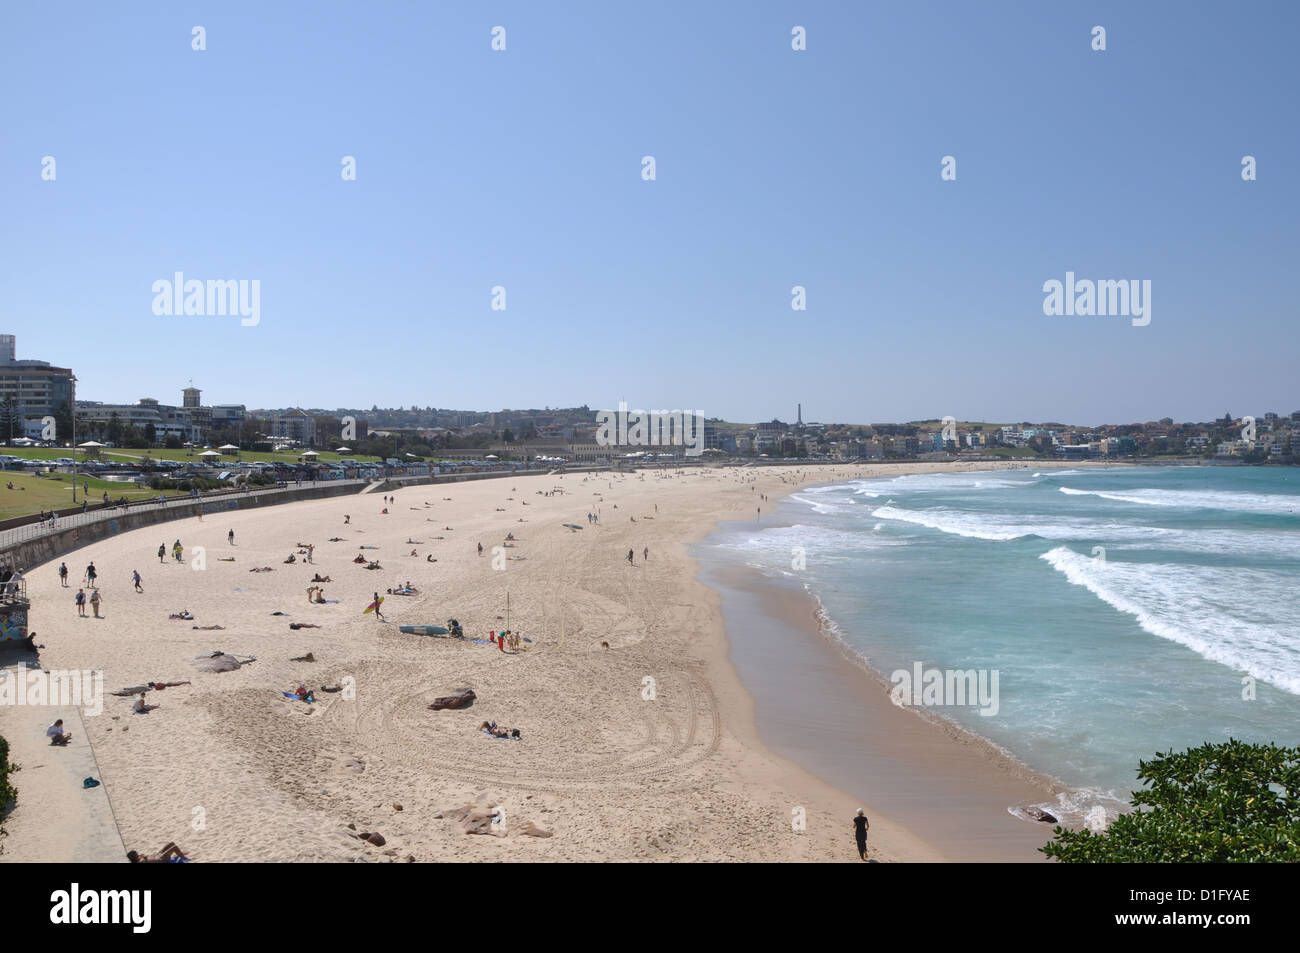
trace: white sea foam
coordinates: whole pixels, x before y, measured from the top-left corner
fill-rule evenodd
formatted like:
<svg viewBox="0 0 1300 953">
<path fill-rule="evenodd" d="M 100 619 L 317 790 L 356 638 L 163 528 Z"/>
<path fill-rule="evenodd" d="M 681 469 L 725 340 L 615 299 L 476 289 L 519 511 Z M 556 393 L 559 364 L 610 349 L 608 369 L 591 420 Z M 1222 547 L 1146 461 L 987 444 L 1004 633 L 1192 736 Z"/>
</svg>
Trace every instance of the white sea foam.
<svg viewBox="0 0 1300 953">
<path fill-rule="evenodd" d="M 826 515 L 845 512 L 852 505 L 848 503 L 837 503 L 830 501 L 810 499 L 801 494 L 793 494 L 787 499 L 807 505 L 816 513 Z"/>
<path fill-rule="evenodd" d="M 917 511 L 900 509 L 892 506 L 882 506 L 872 511 L 872 517 L 912 523 L 956 535 L 995 541 L 1006 541 L 1030 535 L 1026 530 L 1009 526 L 999 526 L 993 519 L 944 508 L 937 508 Z"/>
<path fill-rule="evenodd" d="M 1115 491 L 1087 490 L 1059 486 L 1060 493 L 1072 496 L 1092 496 L 1113 501 L 1158 506 L 1217 509 L 1229 511 L 1300 514 L 1300 495 L 1243 493 L 1237 492 L 1173 490 L 1144 488 Z"/>
<path fill-rule="evenodd" d="M 1142 541 L 1159 545 L 1165 538 L 1179 535 L 1176 531 L 1082 518 L 1039 515 L 1005 515 L 989 513 L 977 513 L 944 507 L 934 507 L 921 510 L 910 510 L 882 505 L 871 512 L 870 516 L 916 524 L 958 536 L 996 541 L 1007 541 L 1034 536 L 1050 540 L 1087 540 L 1100 542 L 1121 541 Z"/>
<path fill-rule="evenodd" d="M 1083 587 L 1117 610 L 1133 616 L 1145 631 L 1188 647 L 1205 658 L 1246 673 L 1293 694 L 1300 694 L 1300 641 L 1293 621 L 1300 616 L 1300 603 L 1289 573 L 1236 567 L 1210 567 L 1126 562 L 1088 557 L 1065 547 L 1057 547 L 1040 556 L 1073 584 Z"/>
</svg>

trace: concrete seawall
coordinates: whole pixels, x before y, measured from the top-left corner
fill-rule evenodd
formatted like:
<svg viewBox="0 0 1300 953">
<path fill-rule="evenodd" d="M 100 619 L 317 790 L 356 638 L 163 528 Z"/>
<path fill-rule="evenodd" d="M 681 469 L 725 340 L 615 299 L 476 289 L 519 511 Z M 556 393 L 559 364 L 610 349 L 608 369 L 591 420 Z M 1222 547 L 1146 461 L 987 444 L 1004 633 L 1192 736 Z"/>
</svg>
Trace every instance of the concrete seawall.
<svg viewBox="0 0 1300 953">
<path fill-rule="evenodd" d="M 38 565 L 114 535 L 151 525 L 192 517 L 202 508 L 204 516 L 214 516 L 226 511 L 241 510 L 293 502 L 356 494 L 361 488 L 354 483 L 336 484 L 323 482 L 291 489 L 272 495 L 233 495 L 196 501 L 193 505 L 136 511 L 126 511 L 114 518 L 100 520 L 47 534 L 12 546 L 4 553 L 10 563 L 26 571 Z"/>
</svg>

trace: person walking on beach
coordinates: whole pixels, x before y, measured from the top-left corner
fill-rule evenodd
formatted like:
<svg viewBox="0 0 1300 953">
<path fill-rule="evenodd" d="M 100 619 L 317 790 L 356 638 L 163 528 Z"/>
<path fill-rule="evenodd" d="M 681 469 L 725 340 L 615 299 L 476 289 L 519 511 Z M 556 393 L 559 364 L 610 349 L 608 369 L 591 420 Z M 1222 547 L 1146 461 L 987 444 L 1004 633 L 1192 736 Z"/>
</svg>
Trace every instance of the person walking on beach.
<svg viewBox="0 0 1300 953">
<path fill-rule="evenodd" d="M 380 608 L 381 599 L 377 591 L 373 594 L 373 598 L 375 609 L 375 614 L 377 621 L 383 621 L 383 617 Z"/>
<path fill-rule="evenodd" d="M 860 856 L 863 861 L 868 860 L 867 849 L 867 834 L 869 827 L 869 822 L 862 809 L 860 808 L 853 819 L 855 840 Z"/>
<path fill-rule="evenodd" d="M 630 565 L 634 565 L 634 551 L 630 548 L 627 556 L 627 560 Z"/>
<path fill-rule="evenodd" d="M 86 598 L 84 589 L 79 589 L 75 597 L 75 601 L 79 616 L 84 617 L 86 616 L 85 609 Z"/>
<path fill-rule="evenodd" d="M 648 561 L 648 546 L 643 548 L 643 561 Z"/>
<path fill-rule="evenodd" d="M 92 561 L 86 568 L 85 575 L 85 579 L 90 588 L 97 588 L 96 585 L 97 572 Z"/>
<path fill-rule="evenodd" d="M 142 578 L 138 571 L 133 570 L 133 578 L 134 588 L 136 592 L 143 593 L 142 582 Z"/>
<path fill-rule="evenodd" d="M 228 533 L 228 542 L 232 547 L 235 543 L 235 535 L 232 527 Z"/>
<path fill-rule="evenodd" d="M 60 582 L 62 587 L 67 587 L 68 568 L 67 568 L 66 563 L 61 563 L 58 571 Z"/>
<path fill-rule="evenodd" d="M 179 563 L 183 561 L 183 548 L 178 538 L 174 543 L 173 548 L 173 553 L 175 560 Z"/>
<path fill-rule="evenodd" d="M 166 551 L 165 544 L 160 544 L 158 551 L 158 557 L 161 565 L 164 563 L 165 555 Z"/>
<path fill-rule="evenodd" d="M 92 593 L 90 599 L 90 603 L 92 607 L 95 618 L 100 618 L 99 610 L 101 601 L 101 592 L 96 588 Z"/>
</svg>

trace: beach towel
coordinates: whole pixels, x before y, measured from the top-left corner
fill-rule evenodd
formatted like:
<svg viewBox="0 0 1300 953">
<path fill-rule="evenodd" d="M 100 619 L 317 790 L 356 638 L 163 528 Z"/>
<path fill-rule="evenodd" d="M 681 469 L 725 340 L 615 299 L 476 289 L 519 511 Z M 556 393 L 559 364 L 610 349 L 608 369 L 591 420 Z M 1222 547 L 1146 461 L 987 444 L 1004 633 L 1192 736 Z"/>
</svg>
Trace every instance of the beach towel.
<svg viewBox="0 0 1300 953">
<path fill-rule="evenodd" d="M 300 699 L 296 693 L 288 692 L 283 692 L 284 697 L 289 699 L 306 701 L 310 704 L 315 699 Z"/>
</svg>

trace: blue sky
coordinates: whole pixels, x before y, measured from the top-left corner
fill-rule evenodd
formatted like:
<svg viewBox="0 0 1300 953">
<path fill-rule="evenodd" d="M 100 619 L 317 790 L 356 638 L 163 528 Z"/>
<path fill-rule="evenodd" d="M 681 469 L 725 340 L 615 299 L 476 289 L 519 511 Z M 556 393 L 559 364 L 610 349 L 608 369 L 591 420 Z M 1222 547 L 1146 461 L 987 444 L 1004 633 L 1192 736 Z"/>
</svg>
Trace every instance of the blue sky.
<svg viewBox="0 0 1300 953">
<path fill-rule="evenodd" d="M 74 367 L 83 400 L 174 399 L 192 377 L 207 401 L 266 406 L 432 406 L 477 409 L 576 405 L 691 408 L 735 420 L 790 418 L 801 400 L 808 420 L 869 422 L 930 417 L 1094 423 L 1300 410 L 1296 289 L 1300 6 L 1293 3 L 462 3 L 7 4 L 0 21 L 0 295 L 3 331 L 18 334 L 19 355 Z M 1152 281 L 1152 323 L 1136 328 L 1124 317 L 1044 317 L 1042 283 L 1070 270 L 1082 277 Z M 151 284 L 179 270 L 188 278 L 260 280 L 261 323 L 246 328 L 234 317 L 155 316 Z M 956 156 L 957 181 L 940 181 L 941 156 Z M 1258 181 L 1241 181 L 1242 155 L 1257 157 Z M 806 286 L 808 311 L 790 310 L 792 286 Z M 791 51 L 790 29 L 805 26 L 808 50 Z M 657 181 L 641 180 L 641 156 L 655 156 Z M 356 156 L 357 181 L 340 178 L 342 156 Z M 506 287 L 507 311 L 490 309 L 492 286 Z M 1092 52 L 1090 30 L 1106 27 L 1107 51 Z M 489 48 L 494 25 L 506 27 L 506 51 Z M 207 50 L 191 50 L 192 26 L 205 27 Z M 45 155 L 56 158 L 56 181 L 41 181 Z"/>
</svg>

